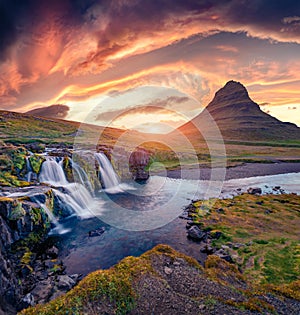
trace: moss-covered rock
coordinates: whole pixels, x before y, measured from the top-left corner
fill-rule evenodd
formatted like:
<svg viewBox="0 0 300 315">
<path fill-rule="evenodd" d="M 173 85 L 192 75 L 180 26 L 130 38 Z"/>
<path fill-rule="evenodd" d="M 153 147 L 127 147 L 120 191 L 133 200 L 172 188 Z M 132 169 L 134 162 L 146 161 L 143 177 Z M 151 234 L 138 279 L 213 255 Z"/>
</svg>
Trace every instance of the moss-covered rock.
<svg viewBox="0 0 300 315">
<path fill-rule="evenodd" d="M 45 158 L 39 155 L 35 154 L 29 157 L 29 161 L 32 169 L 34 173 L 39 174 L 42 164 L 45 160 Z"/>
<path fill-rule="evenodd" d="M 142 314 L 238 314 L 249 314 L 252 310 L 261 314 L 277 313 L 287 309 L 291 314 L 300 309 L 300 303 L 296 300 L 290 300 L 291 294 L 288 299 L 281 293 L 272 288 L 268 292 L 273 292 L 272 299 L 268 298 L 267 291 L 258 291 L 245 282 L 243 277 L 233 265 L 213 256 L 204 268 L 193 259 L 174 250 L 170 247 L 165 245 L 159 245 L 137 258 L 133 257 L 127 257 L 118 264 L 108 270 L 99 270 L 88 275 L 73 289 L 66 294 L 46 304 L 24 310 L 19 314 L 26 315 L 51 315 L 80 314 L 129 314 L 133 315 Z M 298 288 L 296 283 L 293 288 Z"/>
<path fill-rule="evenodd" d="M 11 212 L 8 218 L 10 220 L 17 220 L 23 217 L 26 213 L 22 206 L 22 202 L 15 201 L 12 207 Z"/>
</svg>

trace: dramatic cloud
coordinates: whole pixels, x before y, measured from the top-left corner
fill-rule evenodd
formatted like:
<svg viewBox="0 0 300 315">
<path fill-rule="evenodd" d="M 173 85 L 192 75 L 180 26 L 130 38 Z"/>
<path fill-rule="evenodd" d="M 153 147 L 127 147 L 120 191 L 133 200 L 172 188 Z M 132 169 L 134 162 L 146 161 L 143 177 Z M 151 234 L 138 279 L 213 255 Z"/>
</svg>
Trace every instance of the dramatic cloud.
<svg viewBox="0 0 300 315">
<path fill-rule="evenodd" d="M 58 103 L 68 104 L 70 108 L 68 118 L 72 119 L 71 113 L 76 113 L 76 103 L 80 108 L 100 97 L 120 95 L 125 91 L 143 86 L 161 86 L 174 88 L 191 96 L 203 105 L 208 103 L 214 92 L 228 80 L 235 79 L 249 86 L 251 94 L 257 102 L 268 102 L 272 105 L 300 104 L 299 86 L 300 26 L 300 2 L 285 0 L 272 1 L 268 0 L 245 1 L 233 0 L 224 1 L 210 0 L 165 0 L 161 1 L 145 0 L 1 0 L 0 5 L 0 103 L 2 108 L 23 111 Z M 196 113 L 198 106 L 189 104 L 183 111 Z M 121 109 L 104 108 L 102 112 L 109 116 Z M 130 104 L 125 102 L 123 108 L 128 108 Z M 179 104 L 173 107 L 180 110 Z"/>
<path fill-rule="evenodd" d="M 157 99 L 153 100 L 148 103 L 136 106 L 133 106 L 123 109 L 116 110 L 103 112 L 96 117 L 96 120 L 107 121 L 130 115 L 143 114 L 174 114 L 174 111 L 169 108 L 174 104 L 182 104 L 190 101 L 190 98 L 186 97 L 171 96 L 165 99 Z"/>
</svg>

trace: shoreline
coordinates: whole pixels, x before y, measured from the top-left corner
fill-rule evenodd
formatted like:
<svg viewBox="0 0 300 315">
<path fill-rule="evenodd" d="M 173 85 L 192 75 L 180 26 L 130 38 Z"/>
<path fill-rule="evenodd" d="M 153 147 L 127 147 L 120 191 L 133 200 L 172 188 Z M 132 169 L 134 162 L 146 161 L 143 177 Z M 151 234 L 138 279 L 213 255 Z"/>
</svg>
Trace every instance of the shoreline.
<svg viewBox="0 0 300 315">
<path fill-rule="evenodd" d="M 275 163 L 244 163 L 244 164 L 226 168 L 225 180 L 245 178 L 251 177 L 273 175 L 283 174 L 290 173 L 296 173 L 300 172 L 300 162 L 277 162 Z M 165 176 L 171 178 L 178 179 L 201 180 L 209 180 L 211 175 L 211 168 L 205 167 L 206 168 L 196 167 L 186 169 L 180 169 L 168 170 L 166 174 L 162 172 L 158 172 L 152 175 Z"/>
</svg>

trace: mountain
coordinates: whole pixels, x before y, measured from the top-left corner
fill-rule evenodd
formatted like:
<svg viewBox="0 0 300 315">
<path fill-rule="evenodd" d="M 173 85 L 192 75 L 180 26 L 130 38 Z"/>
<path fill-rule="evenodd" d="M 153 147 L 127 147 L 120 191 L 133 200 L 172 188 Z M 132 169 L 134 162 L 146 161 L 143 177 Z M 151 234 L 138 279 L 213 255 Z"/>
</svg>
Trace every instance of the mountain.
<svg viewBox="0 0 300 315">
<path fill-rule="evenodd" d="M 31 110 L 25 113 L 27 114 L 35 116 L 40 116 L 48 118 L 55 118 L 62 119 L 66 118 L 67 115 L 69 110 L 69 107 L 65 105 L 59 104 L 54 104 L 56 105 L 46 106 L 48 107 L 43 107 Z"/>
<path fill-rule="evenodd" d="M 250 99 L 247 89 L 239 82 L 233 81 L 228 81 L 224 87 L 217 91 L 213 99 L 207 106 L 204 111 L 187 123 L 177 129 L 187 135 L 192 136 L 199 135 L 199 130 L 204 134 L 213 135 L 216 131 L 213 121 L 215 122 L 225 140 L 290 140 L 300 140 L 300 128 L 294 124 L 287 122 L 283 122 L 262 111 L 257 103 Z"/>
</svg>

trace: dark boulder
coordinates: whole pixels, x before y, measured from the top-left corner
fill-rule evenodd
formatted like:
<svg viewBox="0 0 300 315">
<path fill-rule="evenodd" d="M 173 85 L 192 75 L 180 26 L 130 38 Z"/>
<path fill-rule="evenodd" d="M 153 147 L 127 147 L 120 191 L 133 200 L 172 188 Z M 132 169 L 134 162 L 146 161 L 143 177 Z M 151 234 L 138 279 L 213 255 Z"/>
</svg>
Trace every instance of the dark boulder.
<svg viewBox="0 0 300 315">
<path fill-rule="evenodd" d="M 258 195 L 262 194 L 262 189 L 258 187 L 253 188 L 249 187 L 251 188 L 248 188 L 247 192 L 250 194 L 254 195 Z"/>
<path fill-rule="evenodd" d="M 187 233 L 189 238 L 193 239 L 194 240 L 199 241 L 203 240 L 206 235 L 206 233 L 202 231 L 199 227 L 194 225 L 190 228 L 189 228 Z"/>
<path fill-rule="evenodd" d="M 136 181 L 144 181 L 148 179 L 149 177 L 149 172 L 150 171 L 146 170 L 146 167 L 149 163 L 149 152 L 143 149 L 139 148 L 138 148 L 130 155 L 129 160 L 129 168 L 132 175 L 132 178 Z"/>
</svg>

